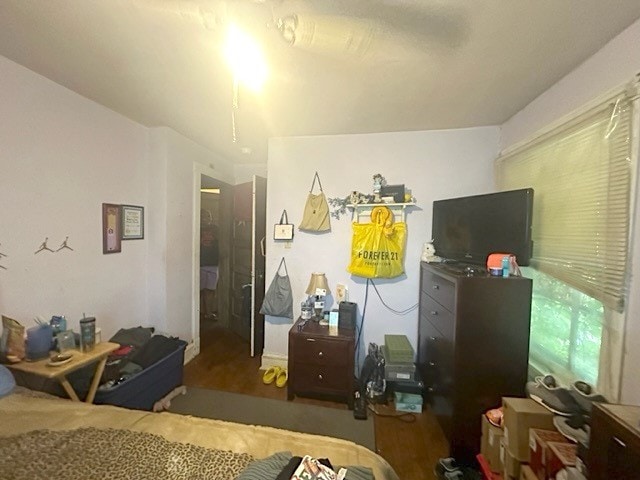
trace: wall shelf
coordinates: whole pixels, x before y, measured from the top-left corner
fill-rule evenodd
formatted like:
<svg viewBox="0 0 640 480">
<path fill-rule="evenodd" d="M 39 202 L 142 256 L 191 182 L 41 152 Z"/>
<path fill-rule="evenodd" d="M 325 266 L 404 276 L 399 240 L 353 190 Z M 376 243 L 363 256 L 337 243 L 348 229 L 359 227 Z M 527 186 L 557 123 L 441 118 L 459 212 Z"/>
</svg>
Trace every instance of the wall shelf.
<svg viewBox="0 0 640 480">
<path fill-rule="evenodd" d="M 360 216 L 366 216 L 370 217 L 373 208 L 380 206 L 385 206 L 389 208 L 394 215 L 394 221 L 406 222 L 406 209 L 416 205 L 412 201 L 407 203 L 379 203 L 357 204 L 349 204 L 346 206 L 352 210 L 352 221 L 360 222 Z"/>
</svg>

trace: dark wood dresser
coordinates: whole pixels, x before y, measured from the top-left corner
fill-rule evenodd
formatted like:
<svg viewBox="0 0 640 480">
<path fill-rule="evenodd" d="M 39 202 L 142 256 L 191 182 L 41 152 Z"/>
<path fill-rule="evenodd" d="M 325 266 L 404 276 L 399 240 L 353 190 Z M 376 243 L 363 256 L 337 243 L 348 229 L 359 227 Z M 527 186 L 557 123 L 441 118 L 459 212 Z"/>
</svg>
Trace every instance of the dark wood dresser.
<svg viewBox="0 0 640 480">
<path fill-rule="evenodd" d="M 503 396 L 524 397 L 527 378 L 532 281 L 523 277 L 493 277 L 486 274 L 468 273 L 463 269 L 439 264 L 430 264 L 422 262 L 421 267 L 418 352 L 418 367 L 425 383 L 428 402 L 449 441 L 451 455 L 464 464 L 474 464 L 476 454 L 480 451 L 481 415 L 488 409 L 499 407 Z"/>
<path fill-rule="evenodd" d="M 303 322 L 300 318 L 292 327 L 289 332 L 288 361 L 288 399 L 292 400 L 295 395 L 321 397 L 338 397 L 346 401 L 350 409 L 353 409 L 354 393 L 354 360 L 355 334 L 353 329 L 336 328 L 334 333 L 326 326 L 320 326 L 318 322 L 309 319 L 303 326 Z"/>
<path fill-rule="evenodd" d="M 586 459 L 589 480 L 640 480 L 640 406 L 594 404 L 592 412 L 590 442 Z"/>
</svg>

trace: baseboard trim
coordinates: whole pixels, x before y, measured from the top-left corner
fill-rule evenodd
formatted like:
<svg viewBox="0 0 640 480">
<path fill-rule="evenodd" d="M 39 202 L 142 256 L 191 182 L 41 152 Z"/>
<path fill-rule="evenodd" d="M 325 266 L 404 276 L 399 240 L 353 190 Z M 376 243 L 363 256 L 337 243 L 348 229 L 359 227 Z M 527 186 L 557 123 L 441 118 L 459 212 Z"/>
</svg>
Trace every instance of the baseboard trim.
<svg viewBox="0 0 640 480">
<path fill-rule="evenodd" d="M 265 370 L 271 367 L 277 366 L 281 368 L 288 368 L 288 356 L 282 355 L 272 354 L 267 353 L 262 355 L 261 360 L 261 365 L 260 369 Z"/>
<path fill-rule="evenodd" d="M 198 337 L 191 342 L 187 344 L 185 349 L 184 360 L 184 366 L 188 363 L 200 353 L 200 338 Z"/>
</svg>

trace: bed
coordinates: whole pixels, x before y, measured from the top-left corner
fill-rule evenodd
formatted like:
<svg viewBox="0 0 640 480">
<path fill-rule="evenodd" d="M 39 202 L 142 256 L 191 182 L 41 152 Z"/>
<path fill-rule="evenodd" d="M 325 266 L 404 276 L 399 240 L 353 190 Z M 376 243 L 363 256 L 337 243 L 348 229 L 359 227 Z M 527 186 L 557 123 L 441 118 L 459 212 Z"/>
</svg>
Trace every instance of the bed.
<svg viewBox="0 0 640 480">
<path fill-rule="evenodd" d="M 17 387 L 14 391 L 0 399 L 0 477 L 13 479 L 28 478 L 98 479 L 111 478 L 134 478 L 139 479 L 184 478 L 233 479 L 253 461 L 284 452 L 299 456 L 310 455 L 317 458 L 329 458 L 334 466 L 358 465 L 371 468 L 376 480 L 398 480 L 397 475 L 384 459 L 366 448 L 346 440 L 300 433 L 260 426 L 252 426 L 163 412 L 155 413 L 111 406 L 78 403 Z"/>
</svg>

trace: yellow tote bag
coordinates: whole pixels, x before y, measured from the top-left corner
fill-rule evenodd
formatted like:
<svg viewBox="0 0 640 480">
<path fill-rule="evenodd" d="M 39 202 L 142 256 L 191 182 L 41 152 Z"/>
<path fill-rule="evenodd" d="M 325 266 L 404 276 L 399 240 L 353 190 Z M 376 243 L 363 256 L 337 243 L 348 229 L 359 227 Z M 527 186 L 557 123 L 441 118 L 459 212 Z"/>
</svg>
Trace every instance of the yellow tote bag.
<svg viewBox="0 0 640 480">
<path fill-rule="evenodd" d="M 393 223 L 393 213 L 386 207 L 382 206 L 372 210 L 370 223 L 352 223 L 353 231 L 351 253 L 351 261 L 347 270 L 354 275 L 366 278 L 393 278 L 404 274 L 404 252 L 406 241 L 406 222 Z"/>
<path fill-rule="evenodd" d="M 320 232 L 331 230 L 330 221 L 330 216 L 329 207 L 323 191 L 317 171 L 314 176 L 313 182 L 306 202 L 302 220 L 299 226 L 299 230 L 304 231 L 313 231 Z M 320 194 L 312 194 L 317 178 L 320 190 Z"/>
</svg>

